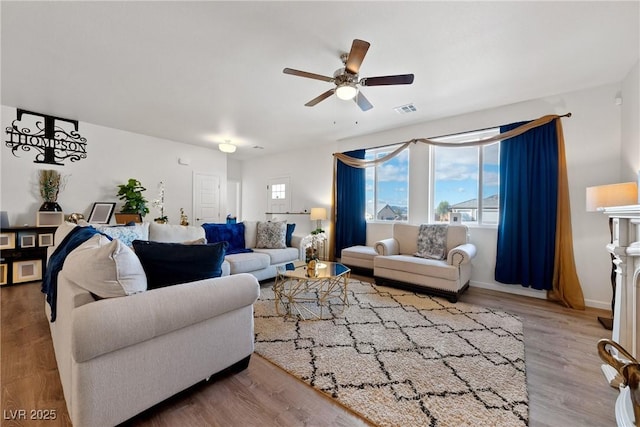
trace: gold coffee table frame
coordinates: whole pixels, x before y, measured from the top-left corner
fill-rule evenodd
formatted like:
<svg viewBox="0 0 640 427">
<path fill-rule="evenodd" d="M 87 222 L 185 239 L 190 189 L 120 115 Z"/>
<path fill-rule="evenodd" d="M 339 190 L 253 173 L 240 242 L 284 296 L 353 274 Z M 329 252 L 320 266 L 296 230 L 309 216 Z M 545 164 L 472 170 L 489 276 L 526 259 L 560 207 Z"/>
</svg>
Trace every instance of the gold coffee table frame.
<svg viewBox="0 0 640 427">
<path fill-rule="evenodd" d="M 295 316 L 303 320 L 312 318 L 323 319 L 324 308 L 331 299 L 338 298 L 343 304 L 343 308 L 349 305 L 347 294 L 348 281 L 351 269 L 339 263 L 324 261 L 319 262 L 319 266 L 314 273 L 308 276 L 305 262 L 297 261 L 278 267 L 275 282 L 273 286 L 276 312 L 280 315 L 287 317 Z M 319 314 L 308 308 L 312 303 L 319 308 Z"/>
</svg>

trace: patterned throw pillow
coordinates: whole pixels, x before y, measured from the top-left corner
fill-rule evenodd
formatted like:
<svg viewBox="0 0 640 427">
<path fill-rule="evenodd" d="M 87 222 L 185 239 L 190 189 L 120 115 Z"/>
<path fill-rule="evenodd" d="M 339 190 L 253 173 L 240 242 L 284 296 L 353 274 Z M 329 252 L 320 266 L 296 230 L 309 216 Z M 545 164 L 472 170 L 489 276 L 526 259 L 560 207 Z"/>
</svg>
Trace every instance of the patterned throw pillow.
<svg viewBox="0 0 640 427">
<path fill-rule="evenodd" d="M 257 237 L 256 248 L 281 249 L 286 248 L 286 222 L 258 222 L 257 227 Z"/>
<path fill-rule="evenodd" d="M 414 255 L 418 257 L 442 260 L 446 257 L 446 240 L 448 228 L 448 225 L 442 224 L 420 224 L 417 243 L 418 250 Z"/>
<path fill-rule="evenodd" d="M 148 240 L 149 232 L 149 223 L 141 223 L 137 224 L 122 226 L 93 225 L 96 229 L 113 238 L 119 240 L 127 246 L 131 247 L 134 240 Z"/>
</svg>

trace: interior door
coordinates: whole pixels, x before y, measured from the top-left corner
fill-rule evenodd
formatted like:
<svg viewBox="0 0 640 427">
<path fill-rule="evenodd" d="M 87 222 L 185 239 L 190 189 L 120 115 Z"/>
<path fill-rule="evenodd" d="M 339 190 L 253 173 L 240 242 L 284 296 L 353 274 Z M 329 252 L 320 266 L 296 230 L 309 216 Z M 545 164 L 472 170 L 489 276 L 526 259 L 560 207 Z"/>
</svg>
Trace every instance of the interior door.
<svg viewBox="0 0 640 427">
<path fill-rule="evenodd" d="M 194 205 L 193 209 L 195 221 L 195 225 L 200 225 L 204 223 L 217 223 L 221 222 L 220 201 L 220 175 L 194 172 Z"/>
</svg>

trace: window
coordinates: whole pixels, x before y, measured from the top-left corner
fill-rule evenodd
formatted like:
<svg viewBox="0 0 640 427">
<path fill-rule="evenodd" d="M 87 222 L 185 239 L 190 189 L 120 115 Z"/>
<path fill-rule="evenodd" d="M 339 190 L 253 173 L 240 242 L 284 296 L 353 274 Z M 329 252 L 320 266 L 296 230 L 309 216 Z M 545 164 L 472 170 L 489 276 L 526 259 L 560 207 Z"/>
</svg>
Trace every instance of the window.
<svg viewBox="0 0 640 427">
<path fill-rule="evenodd" d="M 499 143 L 473 147 L 455 147 L 456 142 L 467 141 L 479 141 L 498 134 L 500 129 L 495 128 L 476 132 L 472 132 L 434 139 L 438 141 L 451 143 L 453 147 L 432 146 L 432 171 L 433 189 L 432 198 L 433 220 L 437 222 L 444 221 L 449 221 L 449 213 L 454 212 L 460 213 L 462 222 L 482 224 L 498 224 L 499 210 Z"/>
<path fill-rule="evenodd" d="M 271 186 L 272 194 L 272 199 L 285 199 L 286 197 L 286 185 L 284 184 L 275 184 Z"/>
<path fill-rule="evenodd" d="M 409 169 L 409 150 L 404 150 L 397 156 L 379 165 L 366 168 L 366 221 L 408 221 Z M 365 159 L 370 160 L 382 157 L 395 150 L 398 146 L 366 150 Z"/>
</svg>

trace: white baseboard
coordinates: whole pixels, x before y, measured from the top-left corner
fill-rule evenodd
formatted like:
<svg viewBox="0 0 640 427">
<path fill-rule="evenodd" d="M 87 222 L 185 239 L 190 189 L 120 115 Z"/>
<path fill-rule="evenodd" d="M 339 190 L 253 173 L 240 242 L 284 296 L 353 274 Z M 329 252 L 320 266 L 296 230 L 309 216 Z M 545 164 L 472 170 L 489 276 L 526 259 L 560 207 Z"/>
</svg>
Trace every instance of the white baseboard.
<svg viewBox="0 0 640 427">
<path fill-rule="evenodd" d="M 504 285 L 489 283 L 479 282 L 475 281 L 471 281 L 469 286 L 485 289 L 493 290 L 506 293 L 520 295 L 542 299 L 546 299 L 546 291 L 541 291 L 535 290 L 528 288 L 523 287 L 519 285 Z"/>
<path fill-rule="evenodd" d="M 492 290 L 506 293 L 520 295 L 542 299 L 546 299 L 546 291 L 541 291 L 523 287 L 519 285 L 504 285 L 492 283 L 487 283 L 475 281 L 471 281 L 469 286 Z M 611 301 L 606 302 L 594 300 L 589 300 L 585 299 L 585 306 L 599 309 L 610 310 L 611 306 Z"/>
</svg>

